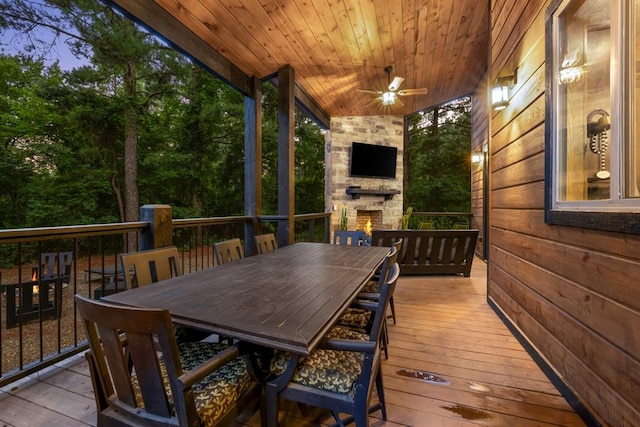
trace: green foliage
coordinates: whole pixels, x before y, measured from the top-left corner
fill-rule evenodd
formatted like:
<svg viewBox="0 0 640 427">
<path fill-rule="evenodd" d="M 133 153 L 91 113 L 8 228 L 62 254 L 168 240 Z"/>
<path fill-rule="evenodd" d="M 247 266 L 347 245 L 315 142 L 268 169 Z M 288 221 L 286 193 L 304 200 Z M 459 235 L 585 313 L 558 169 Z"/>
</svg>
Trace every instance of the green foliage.
<svg viewBox="0 0 640 427">
<path fill-rule="evenodd" d="M 340 230 L 346 231 L 348 228 L 348 212 L 346 207 L 343 207 L 341 212 L 340 223 Z"/>
<path fill-rule="evenodd" d="M 417 113 L 409 117 L 409 147 L 405 154 L 408 158 L 408 188 L 405 188 L 405 205 L 414 207 L 415 211 L 448 212 L 469 212 L 471 207 L 470 186 L 470 147 L 471 135 L 470 114 L 471 102 L 469 98 L 464 98 L 423 113 Z"/>
<path fill-rule="evenodd" d="M 295 213 L 301 213 L 324 212 L 324 137 L 319 127 L 297 109 L 295 115 L 295 158 L 294 163 L 295 171 L 294 175 L 295 183 Z M 277 148 L 278 143 L 277 102 L 277 88 L 270 84 L 264 84 L 263 89 L 263 127 L 262 186 L 263 213 L 268 214 L 277 214 L 278 181 Z"/>
<path fill-rule="evenodd" d="M 325 183 L 324 144 L 324 137 L 320 131 L 319 127 L 297 109 L 296 113 L 295 140 L 295 213 L 311 213 L 324 211 L 324 187 Z"/>
<path fill-rule="evenodd" d="M 119 221 L 124 215 L 124 205 L 129 193 L 126 189 L 125 163 L 133 158 L 137 171 L 134 184 L 139 190 L 139 204 L 164 203 L 172 205 L 176 217 L 216 216 L 241 214 L 244 210 L 244 99 L 241 94 L 95 0 L 47 0 L 43 3 L 17 0 L 0 3 L 0 35 L 9 29 L 21 35 L 37 27 L 50 29 L 57 38 L 63 37 L 77 58 L 87 58 L 87 65 L 65 72 L 56 64 L 47 67 L 41 58 L 51 49 L 51 40 L 30 32 L 22 54 L 13 56 L 0 56 L 0 187 L 0 228 L 11 228 Z M 296 213 L 324 211 L 324 138 L 316 125 L 297 111 L 296 116 Z M 277 213 L 277 90 L 268 83 L 263 90 L 263 213 Z M 130 135 L 137 141 L 134 158 L 124 148 Z"/>
</svg>

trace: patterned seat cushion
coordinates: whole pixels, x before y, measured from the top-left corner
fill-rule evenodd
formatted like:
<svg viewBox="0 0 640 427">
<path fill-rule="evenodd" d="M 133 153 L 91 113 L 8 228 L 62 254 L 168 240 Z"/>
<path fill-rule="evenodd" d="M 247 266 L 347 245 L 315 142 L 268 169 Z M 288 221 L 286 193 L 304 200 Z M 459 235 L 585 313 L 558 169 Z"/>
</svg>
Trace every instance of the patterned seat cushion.
<svg viewBox="0 0 640 427">
<path fill-rule="evenodd" d="M 378 291 L 378 281 L 376 280 L 369 280 L 362 290 L 362 292 L 369 293 L 377 293 Z"/>
<path fill-rule="evenodd" d="M 227 410 L 234 405 L 237 400 L 249 387 L 252 381 L 245 364 L 244 359 L 241 355 L 215 371 L 193 386 L 193 393 L 196 409 L 202 425 L 208 426 L 214 425 Z M 183 342 L 178 344 L 182 367 L 184 371 L 192 370 L 229 346 L 221 343 L 196 342 Z M 161 363 L 165 387 L 170 403 L 173 404 L 172 394 L 169 384 L 165 364 Z M 143 406 L 141 395 L 138 384 L 134 376 L 133 380 L 138 406 Z"/>
<path fill-rule="evenodd" d="M 365 357 L 362 353 L 318 349 L 312 352 L 310 356 L 299 359 L 297 367 L 292 378 L 293 382 L 334 392 L 346 394 L 353 396 L 354 386 L 362 370 L 362 364 Z M 326 337 L 365 341 L 369 339 L 368 335 L 342 327 L 336 326 L 330 330 Z M 290 354 L 286 352 L 276 352 L 271 364 L 271 372 L 276 375 L 280 375 L 285 371 L 290 359 Z"/>
<path fill-rule="evenodd" d="M 367 326 L 371 317 L 371 311 L 366 310 L 357 308 L 348 308 L 338 321 L 338 325 L 343 326 L 360 329 L 365 329 Z"/>
</svg>

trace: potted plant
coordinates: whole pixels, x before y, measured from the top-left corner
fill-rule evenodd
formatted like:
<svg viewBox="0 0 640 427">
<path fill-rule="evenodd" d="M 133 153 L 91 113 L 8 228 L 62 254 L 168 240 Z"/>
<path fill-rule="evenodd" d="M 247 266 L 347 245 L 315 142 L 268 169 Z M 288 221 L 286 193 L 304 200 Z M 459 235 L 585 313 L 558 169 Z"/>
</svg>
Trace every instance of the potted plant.
<svg viewBox="0 0 640 427">
<path fill-rule="evenodd" d="M 346 231 L 348 228 L 348 221 L 347 208 L 343 206 L 340 219 L 340 230 L 342 230 Z"/>
<path fill-rule="evenodd" d="M 409 229 L 409 222 L 412 214 L 413 208 L 412 206 L 408 207 L 406 212 L 403 215 L 401 221 L 401 229 Z"/>
</svg>

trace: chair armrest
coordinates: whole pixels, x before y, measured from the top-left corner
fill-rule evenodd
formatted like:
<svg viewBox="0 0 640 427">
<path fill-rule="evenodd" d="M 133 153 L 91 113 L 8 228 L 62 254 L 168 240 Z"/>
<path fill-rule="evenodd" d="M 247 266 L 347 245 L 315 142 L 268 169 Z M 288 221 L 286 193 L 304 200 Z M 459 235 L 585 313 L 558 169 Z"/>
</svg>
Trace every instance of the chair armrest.
<svg viewBox="0 0 640 427">
<path fill-rule="evenodd" d="M 376 347 L 376 343 L 371 341 L 352 340 L 333 338 L 327 340 L 323 340 L 318 346 L 318 349 L 328 350 L 343 351 L 348 351 L 364 353 L 374 353 Z"/>
<path fill-rule="evenodd" d="M 378 309 L 378 305 L 377 301 L 373 301 L 355 300 L 350 306 L 350 308 L 356 308 L 374 312 Z"/>
<path fill-rule="evenodd" d="M 379 301 L 380 295 L 379 293 L 365 293 L 363 292 L 358 295 L 357 299 L 362 300 L 375 301 L 375 302 Z"/>
<path fill-rule="evenodd" d="M 239 350 L 236 346 L 230 346 L 224 350 L 197 367 L 185 373 L 178 378 L 178 381 L 183 384 L 184 389 L 188 389 L 194 384 L 200 381 L 217 369 L 234 359 L 240 355 Z"/>
</svg>

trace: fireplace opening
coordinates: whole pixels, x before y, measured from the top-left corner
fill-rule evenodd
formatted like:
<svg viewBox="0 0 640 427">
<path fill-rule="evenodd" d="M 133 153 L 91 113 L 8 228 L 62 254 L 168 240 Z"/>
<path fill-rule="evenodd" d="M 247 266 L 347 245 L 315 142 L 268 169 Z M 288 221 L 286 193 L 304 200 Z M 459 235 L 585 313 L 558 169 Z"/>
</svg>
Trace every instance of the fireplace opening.
<svg viewBox="0 0 640 427">
<path fill-rule="evenodd" d="M 370 237 L 372 229 L 382 229 L 382 210 L 358 210 L 356 220 L 356 230 L 360 231 L 364 231 Z"/>
</svg>

